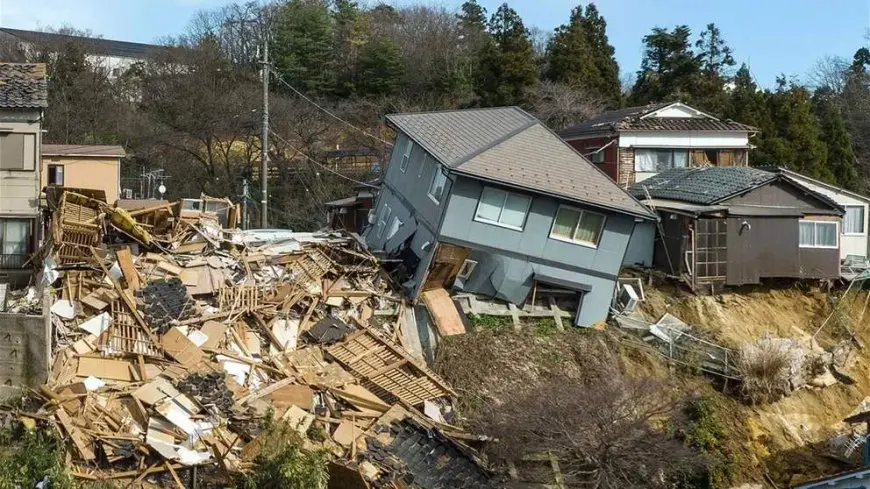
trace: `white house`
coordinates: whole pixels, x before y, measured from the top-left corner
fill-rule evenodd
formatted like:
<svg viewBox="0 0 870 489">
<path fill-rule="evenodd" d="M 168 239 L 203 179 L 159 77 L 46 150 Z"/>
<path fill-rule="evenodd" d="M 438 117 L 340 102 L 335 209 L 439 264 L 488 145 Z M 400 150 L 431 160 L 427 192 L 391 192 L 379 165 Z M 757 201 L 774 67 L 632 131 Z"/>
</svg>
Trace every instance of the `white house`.
<svg viewBox="0 0 870 489">
<path fill-rule="evenodd" d="M 559 135 L 581 153 L 585 155 L 603 171 L 621 186 L 629 186 L 662 171 L 674 168 L 701 166 L 749 166 L 750 137 L 758 132 L 757 128 L 729 120 L 722 120 L 712 115 L 678 102 L 674 102 L 619 109 L 606 112 L 578 125 L 562 130 Z"/>
<path fill-rule="evenodd" d="M 45 32 L 5 28 L 0 28 L 0 39 L 10 40 L 17 43 L 19 49 L 25 52 L 41 49 L 47 49 L 54 52 L 64 49 L 66 45 L 72 43 L 78 45 L 85 51 L 88 61 L 107 70 L 110 78 L 115 78 L 121 75 L 135 63 L 146 60 L 158 53 L 168 48 L 164 46 L 132 42 Z"/>
<path fill-rule="evenodd" d="M 870 206 L 870 198 L 803 175 L 783 168 L 774 169 L 780 172 L 811 190 L 827 196 L 845 209 L 846 212 L 840 223 L 840 248 L 841 258 L 851 255 L 868 257 L 868 215 L 868 206 Z"/>
</svg>

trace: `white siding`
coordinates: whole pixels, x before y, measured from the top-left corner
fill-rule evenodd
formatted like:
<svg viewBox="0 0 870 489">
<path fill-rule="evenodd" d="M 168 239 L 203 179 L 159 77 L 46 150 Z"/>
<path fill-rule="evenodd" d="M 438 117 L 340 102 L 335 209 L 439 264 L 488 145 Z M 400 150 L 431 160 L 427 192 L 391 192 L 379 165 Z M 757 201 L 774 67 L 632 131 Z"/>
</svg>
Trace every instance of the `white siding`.
<svg viewBox="0 0 870 489">
<path fill-rule="evenodd" d="M 864 233 L 860 234 L 840 235 L 840 253 L 842 259 L 849 255 L 868 256 L 868 218 L 868 213 L 870 213 L 870 199 L 862 199 L 846 193 L 842 190 L 831 186 L 821 185 L 812 180 L 793 173 L 789 173 L 790 177 L 798 181 L 806 187 L 830 198 L 842 206 L 864 206 Z M 841 224 L 840 228 L 842 233 L 843 227 Z"/>
<path fill-rule="evenodd" d="M 747 148 L 749 144 L 748 133 L 742 132 L 714 132 L 688 131 L 684 132 L 638 131 L 625 131 L 620 134 L 619 147 L 682 148 Z"/>
</svg>

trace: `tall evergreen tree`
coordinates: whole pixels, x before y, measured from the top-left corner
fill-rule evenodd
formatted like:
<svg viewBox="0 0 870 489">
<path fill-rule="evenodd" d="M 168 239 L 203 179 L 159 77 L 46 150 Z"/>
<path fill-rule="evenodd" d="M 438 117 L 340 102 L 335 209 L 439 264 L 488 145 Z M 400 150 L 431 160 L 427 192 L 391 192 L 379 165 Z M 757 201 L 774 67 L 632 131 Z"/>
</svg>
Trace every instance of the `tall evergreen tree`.
<svg viewBox="0 0 870 489">
<path fill-rule="evenodd" d="M 643 41 L 645 49 L 640 69 L 637 73 L 637 79 L 632 91 L 631 97 L 632 103 L 643 104 L 653 102 L 663 102 L 675 99 L 687 100 L 691 97 L 692 89 L 697 81 L 701 68 L 700 61 L 693 51 L 690 42 L 691 31 L 687 25 L 675 26 L 673 31 L 659 27 L 654 28 L 651 34 L 644 36 Z"/>
<path fill-rule="evenodd" d="M 465 36 L 472 34 L 481 34 L 485 32 L 486 28 L 486 9 L 478 4 L 476 0 L 469 0 L 462 4 L 460 8 L 460 13 L 456 15 L 459 25 Z"/>
<path fill-rule="evenodd" d="M 693 102 L 706 110 L 716 113 L 721 112 L 726 104 L 727 95 L 724 89 L 730 78 L 729 71 L 735 64 L 731 49 L 722 37 L 719 29 L 714 23 L 710 23 L 700 35 L 695 44 L 697 51 L 697 56 L 701 66 L 701 72 L 692 98 Z"/>
<path fill-rule="evenodd" d="M 505 3 L 501 5 L 491 18 L 488 27 L 489 36 L 481 54 L 476 91 L 480 105 L 491 106 L 522 104 L 527 89 L 534 87 L 539 81 L 534 48 L 527 30 L 518 14 Z"/>
<path fill-rule="evenodd" d="M 614 48 L 609 44 L 606 34 L 606 23 L 594 5 L 590 4 L 584 13 L 582 5 L 572 9 L 569 23 L 557 28 L 547 47 L 546 72 L 547 78 L 552 81 L 586 89 L 612 106 L 618 105 L 620 94 L 618 67 L 614 57 Z"/>
<path fill-rule="evenodd" d="M 357 65 L 361 50 L 368 40 L 371 28 L 369 19 L 360 8 L 355 0 L 335 0 L 332 14 L 334 26 L 334 45 L 336 65 L 336 83 L 335 96 L 346 97 L 351 95 L 355 89 Z"/>
<path fill-rule="evenodd" d="M 598 81 L 594 88 L 606 100 L 612 104 L 618 104 L 621 96 L 621 87 L 619 77 L 619 67 L 615 58 L 615 49 L 610 43 L 606 32 L 607 24 L 595 5 L 590 3 L 586 8 L 586 13 L 584 17 L 585 32 L 592 51 L 594 63 L 598 71 Z"/>
<path fill-rule="evenodd" d="M 360 68 L 359 93 L 365 96 L 391 96 L 397 94 L 402 85 L 405 70 L 401 54 L 401 49 L 394 41 L 382 37 L 378 37 L 368 42 L 361 52 L 359 62 Z"/>
<path fill-rule="evenodd" d="M 273 35 L 273 50 L 276 69 L 288 83 L 309 94 L 321 96 L 329 93 L 335 85 L 335 58 L 332 16 L 325 0 L 290 0 L 278 9 Z"/>
<path fill-rule="evenodd" d="M 834 183 L 851 190 L 859 190 L 857 171 L 855 165 L 855 156 L 852 145 L 852 141 L 847 129 L 840 107 L 825 90 L 817 91 L 813 98 L 814 108 L 821 130 L 821 137 L 827 148 L 827 157 L 826 166 L 832 174 Z"/>
</svg>

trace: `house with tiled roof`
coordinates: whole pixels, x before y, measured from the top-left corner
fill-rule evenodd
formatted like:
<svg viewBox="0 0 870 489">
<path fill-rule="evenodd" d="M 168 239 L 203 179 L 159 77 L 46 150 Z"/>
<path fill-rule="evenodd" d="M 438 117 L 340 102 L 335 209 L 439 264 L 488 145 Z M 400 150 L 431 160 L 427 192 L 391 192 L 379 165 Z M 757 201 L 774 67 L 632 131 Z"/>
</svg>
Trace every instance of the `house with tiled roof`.
<svg viewBox="0 0 870 489">
<path fill-rule="evenodd" d="M 574 323 L 587 327 L 606 318 L 635 224 L 654 221 L 655 215 L 612 181 L 603 172 L 528 113 L 517 107 L 387 115 L 387 120 L 397 134 L 383 181 L 364 236 L 369 248 L 400 262 L 407 272 L 406 287 L 413 299 L 426 290 L 442 288 L 459 290 L 522 305 L 531 299 L 537 286 L 561 288 L 576 294 L 580 305 Z"/>
<path fill-rule="evenodd" d="M 672 102 L 625 108 L 606 112 L 580 124 L 562 130 L 559 135 L 581 153 L 585 155 L 621 186 L 629 186 L 667 169 L 704 166 L 739 167 L 749 166 L 750 138 L 759 131 L 755 127 L 729 120 L 723 120 L 712 115 L 678 102 Z"/>
<path fill-rule="evenodd" d="M 659 214 L 660 224 L 653 257 L 654 266 L 674 276 L 681 277 L 696 290 L 707 290 L 723 285 L 757 284 L 767 278 L 822 279 L 836 279 L 840 277 L 841 218 L 845 213 L 844 208 L 833 199 L 806 186 L 787 173 L 748 167 L 708 167 L 676 168 L 663 171 L 631 186 L 629 192 Z"/>
<path fill-rule="evenodd" d="M 85 189 L 102 191 L 107 202 L 114 203 L 120 198 L 121 172 L 121 160 L 127 155 L 122 146 L 113 145 L 46 144 L 42 146 L 41 159 L 41 187 L 61 187 L 71 189 Z"/>
<path fill-rule="evenodd" d="M 38 245 L 40 224 L 39 213 L 40 182 L 39 159 L 42 135 L 41 126 L 43 111 L 47 105 L 47 92 L 46 69 L 45 64 L 0 63 L 0 282 L 26 275 L 20 270 Z"/>
</svg>

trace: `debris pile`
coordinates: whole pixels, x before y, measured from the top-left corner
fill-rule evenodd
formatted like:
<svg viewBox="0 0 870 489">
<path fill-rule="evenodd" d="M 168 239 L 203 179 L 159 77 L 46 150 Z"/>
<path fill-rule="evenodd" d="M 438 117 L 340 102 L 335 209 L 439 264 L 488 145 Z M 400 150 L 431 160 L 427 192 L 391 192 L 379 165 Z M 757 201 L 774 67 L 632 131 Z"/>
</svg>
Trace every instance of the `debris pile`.
<svg viewBox="0 0 870 489">
<path fill-rule="evenodd" d="M 415 480 L 416 487 L 483 487 L 490 476 L 468 444 L 478 440 L 449 425 L 455 391 L 403 347 L 402 319 L 407 306 L 374 257 L 352 236 L 336 234 L 234 231 L 234 209 L 221 219 L 212 212 L 186 210 L 184 202 L 128 211 L 78 193 L 65 192 L 56 199 L 49 242 L 40 252 L 43 284 L 52 286 L 53 366 L 49 381 L 39 390 L 47 402 L 32 417 L 53 421 L 69 444 L 69 473 L 83 480 L 147 481 L 184 488 L 179 473 L 195 466 L 226 476 L 256 470 L 250 454 L 255 453 L 263 421 L 271 417 L 293 426 L 307 449 L 323 449 L 331 454 L 330 471 L 334 478 L 350 481 L 343 487 L 394 487 L 392 480 Z M 419 462 L 437 450 L 439 464 L 462 468 L 450 475 Z"/>
</svg>

